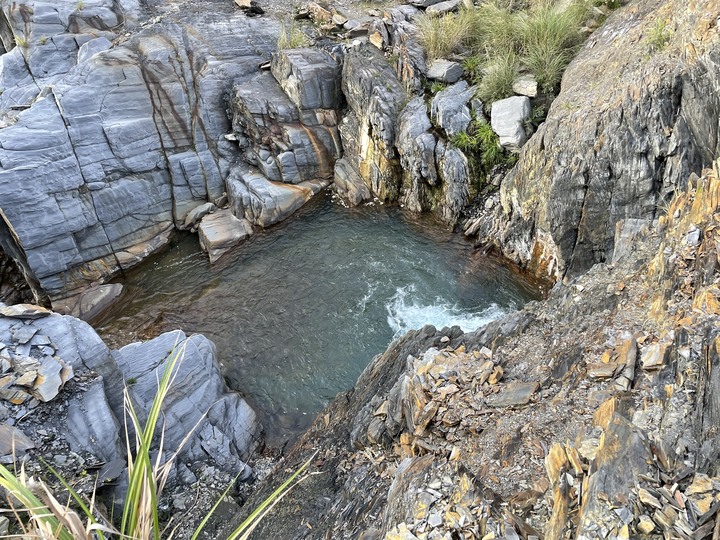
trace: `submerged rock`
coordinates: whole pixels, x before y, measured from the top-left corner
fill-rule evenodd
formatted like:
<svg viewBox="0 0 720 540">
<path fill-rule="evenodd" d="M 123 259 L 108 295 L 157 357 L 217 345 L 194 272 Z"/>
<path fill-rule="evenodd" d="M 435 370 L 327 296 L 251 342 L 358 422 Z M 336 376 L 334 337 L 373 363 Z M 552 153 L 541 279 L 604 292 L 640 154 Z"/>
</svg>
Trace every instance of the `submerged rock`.
<svg viewBox="0 0 720 540">
<path fill-rule="evenodd" d="M 226 252 L 252 234 L 252 225 L 248 220 L 236 218 L 229 209 L 221 210 L 203 217 L 198 229 L 201 248 L 208 253 L 211 263 L 215 262 Z"/>
</svg>

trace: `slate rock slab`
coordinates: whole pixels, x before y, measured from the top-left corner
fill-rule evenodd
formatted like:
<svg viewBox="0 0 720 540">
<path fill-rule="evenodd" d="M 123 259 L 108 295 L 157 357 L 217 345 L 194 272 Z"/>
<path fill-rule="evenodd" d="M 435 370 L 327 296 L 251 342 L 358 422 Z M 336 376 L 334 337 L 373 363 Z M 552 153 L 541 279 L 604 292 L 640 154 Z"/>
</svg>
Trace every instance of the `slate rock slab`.
<svg viewBox="0 0 720 540">
<path fill-rule="evenodd" d="M 427 78 L 447 83 L 455 83 L 463 76 L 464 72 L 463 68 L 459 63 L 442 59 L 440 60 L 435 60 L 430 66 L 427 73 Z"/>
<path fill-rule="evenodd" d="M 514 96 L 494 102 L 491 109 L 491 125 L 493 130 L 499 136 L 501 145 L 506 148 L 516 150 L 523 146 L 527 140 L 527 136 L 524 127 L 524 122 L 531 117 L 531 106 L 529 98 L 525 96 Z"/>
<path fill-rule="evenodd" d="M 520 382 L 515 382 L 505 385 L 499 393 L 491 396 L 487 399 L 487 405 L 494 407 L 505 407 L 525 405 L 529 402 L 531 396 L 539 387 L 539 382 L 533 382 L 526 383 Z"/>
<path fill-rule="evenodd" d="M 208 253 L 211 263 L 215 262 L 224 254 L 233 247 L 253 234 L 252 225 L 248 220 L 236 218 L 228 208 L 205 216 L 200 223 L 198 231 L 202 249 Z"/>
</svg>

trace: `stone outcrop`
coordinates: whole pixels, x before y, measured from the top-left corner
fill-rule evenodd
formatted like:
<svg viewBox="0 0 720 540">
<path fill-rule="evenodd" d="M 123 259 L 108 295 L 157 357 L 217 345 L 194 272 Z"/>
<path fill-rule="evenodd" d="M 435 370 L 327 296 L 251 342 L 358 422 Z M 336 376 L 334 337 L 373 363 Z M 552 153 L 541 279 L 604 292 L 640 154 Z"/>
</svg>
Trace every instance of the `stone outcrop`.
<svg viewBox="0 0 720 540">
<path fill-rule="evenodd" d="M 376 197 L 388 201 L 397 200 L 400 193 L 400 164 L 395 148 L 397 118 L 408 97 L 393 70 L 379 51 L 373 46 L 366 45 L 350 51 L 345 58 L 343 69 L 342 87 L 349 109 L 340 126 L 340 132 L 344 149 L 343 166 L 350 166 Z M 344 182 L 351 181 L 353 177 L 345 177 Z"/>
<path fill-rule="evenodd" d="M 165 425 L 164 437 L 166 450 L 173 452 L 186 435 L 194 430 L 194 435 L 182 450 L 181 462 L 212 461 L 220 468 L 227 471 L 243 471 L 244 463 L 259 443 L 260 428 L 254 412 L 239 394 L 228 391 L 217 362 L 214 344 L 202 335 L 187 336 L 180 331 L 166 333 L 148 342 L 131 344 L 113 352 L 113 357 L 128 384 L 128 393 L 136 405 L 139 418 L 144 422 L 157 389 L 157 383 L 175 355 L 179 358 L 171 387 L 164 403 Z"/>
<path fill-rule="evenodd" d="M 211 462 L 221 470 L 235 475 L 245 469 L 245 477 L 251 472 L 244 464 L 259 444 L 261 431 L 254 412 L 240 395 L 227 389 L 216 358 L 214 344 L 201 335 L 187 336 L 179 331 L 166 333 L 148 342 L 129 345 L 111 352 L 89 325 L 73 317 L 63 316 L 29 304 L 0 308 L 0 422 L 27 413 L 28 409 L 36 409 L 47 418 L 38 428 L 45 431 L 65 426 L 54 435 L 62 438 L 74 452 L 86 452 L 105 461 L 124 459 L 124 391 L 125 387 L 140 420 L 144 422 L 164 371 L 175 353 L 179 359 L 171 387 L 163 406 L 164 420 L 164 451 L 175 452 L 188 434 L 192 433 L 179 456 L 179 463 Z M 48 402 L 45 409 L 40 402 Z"/>
<path fill-rule="evenodd" d="M 433 212 L 448 224 L 454 224 L 470 199 L 471 177 L 467 159 L 461 151 L 436 136 L 424 100 L 420 97 L 410 98 L 394 71 L 374 47 L 367 46 L 352 50 L 346 56 L 343 74 L 343 88 L 350 108 L 339 126 L 345 154 L 335 165 L 335 191 L 352 204 L 359 204 L 371 195 L 386 201 L 396 201 L 413 212 Z M 448 139 L 467 128 L 471 118 L 467 104 L 474 90 L 463 81 L 438 94 L 432 103 L 432 119 L 443 128 Z"/>
<path fill-rule="evenodd" d="M 138 11 L 137 5 L 119 8 L 117 2 L 97 0 L 68 15 L 70 1 L 55 10 L 54 3 L 36 2 L 34 9 L 9 21 L 17 35 L 26 29 L 28 47 L 16 47 L 11 51 L 20 65 L 26 59 L 31 71 L 26 87 L 20 80 L 6 81 L 0 109 L 9 125 L 0 131 L 2 209 L 8 226 L 24 249 L 28 266 L 44 291 L 55 300 L 130 267 L 165 244 L 175 225 L 182 226 L 187 214 L 197 206 L 220 197 L 225 190 L 224 179 L 237 152 L 224 136 L 231 128 L 225 114 L 223 96 L 232 80 L 241 80 L 256 71 L 258 63 L 267 56 L 278 25 L 268 21 L 254 22 L 221 3 L 198 14 L 155 19 L 131 38 L 108 49 L 108 42 L 90 41 L 102 29 L 101 37 L 113 39 L 133 23 L 124 17 Z M 53 65 L 49 79 L 38 76 L 34 62 Z M 263 45 L 246 45 L 242 36 L 252 33 Z M 27 97 L 14 97 L 15 89 L 22 90 Z M 18 113 L 9 107 L 27 107 Z M 4 68 L 5 78 L 13 74 Z"/>
<path fill-rule="evenodd" d="M 481 240 L 498 246 L 501 252 L 537 275 L 555 280 L 580 274 L 595 263 L 605 261 L 612 254 L 616 223 L 626 218 L 653 219 L 675 189 L 683 186 L 688 174 L 710 164 L 718 154 L 718 77 L 718 38 L 714 16 L 718 7 L 714 0 L 688 3 L 674 0 L 656 0 L 632 4 L 613 13 L 600 31 L 594 33 L 564 74 L 561 90 L 545 121 L 523 149 L 518 162 L 501 184 L 501 205 L 493 217 L 481 217 Z M 675 25 L 666 48 L 653 50 L 648 37 L 659 20 L 673 20 Z"/>
</svg>

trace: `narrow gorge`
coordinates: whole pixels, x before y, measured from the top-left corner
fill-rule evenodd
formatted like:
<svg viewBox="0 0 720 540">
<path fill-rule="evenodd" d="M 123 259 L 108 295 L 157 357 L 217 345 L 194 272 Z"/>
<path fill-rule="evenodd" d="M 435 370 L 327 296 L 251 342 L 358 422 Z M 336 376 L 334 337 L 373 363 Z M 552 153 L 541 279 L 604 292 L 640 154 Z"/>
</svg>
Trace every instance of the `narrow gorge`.
<svg viewBox="0 0 720 540">
<path fill-rule="evenodd" d="M 204 536 L 222 539 L 310 458 L 309 472 L 260 523 L 251 538 L 396 540 L 616 538 L 720 538 L 720 420 L 718 332 L 720 309 L 720 164 L 720 4 L 717 0 L 527 1 L 308 2 L 294 7 L 277 0 L 0 0 L 0 462 L 23 460 L 31 474 L 48 478 L 45 459 L 81 493 L 98 492 L 100 514 L 120 513 L 129 482 L 124 398 L 148 419 L 160 377 L 179 349 L 183 357 L 163 406 L 160 463 L 179 449 L 158 508 L 184 539 L 231 483 Z M 539 56 L 549 39 L 542 24 L 567 24 L 561 48 Z M 20 530 L 0 517 L 0 535 Z M 463 28 L 466 33 L 444 51 L 439 48 Z M 504 23 L 518 35 L 491 31 Z"/>
</svg>

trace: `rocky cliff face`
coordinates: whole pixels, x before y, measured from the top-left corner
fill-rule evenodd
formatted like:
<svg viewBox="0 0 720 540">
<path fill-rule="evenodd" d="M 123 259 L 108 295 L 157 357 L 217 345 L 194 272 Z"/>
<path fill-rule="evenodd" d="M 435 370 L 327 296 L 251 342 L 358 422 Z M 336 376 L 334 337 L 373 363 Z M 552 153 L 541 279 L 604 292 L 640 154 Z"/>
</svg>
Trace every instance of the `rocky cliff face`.
<svg viewBox="0 0 720 540">
<path fill-rule="evenodd" d="M 87 459 L 113 462 L 113 479 L 119 477 L 125 467 L 124 388 L 142 422 L 146 419 L 158 387 L 158 383 L 174 354 L 180 357 L 175 378 L 164 404 L 163 412 L 165 419 L 163 451 L 173 453 L 182 447 L 177 466 L 205 463 L 233 476 L 239 473 L 246 479 L 252 471 L 244 464 L 260 443 L 261 429 L 254 412 L 239 394 L 229 391 L 221 374 L 213 343 L 201 335 L 186 336 L 182 331 L 169 332 L 145 343 L 134 343 L 114 351 L 110 350 L 87 323 L 72 317 L 53 313 L 36 306 L 21 304 L 9 307 L 0 303 L 0 365 L 3 375 L 0 381 L 0 421 L 5 430 L 0 448 L 0 461 L 12 460 L 10 442 L 13 437 L 28 439 L 45 456 L 64 451 L 82 454 Z M 37 419 L 26 420 L 30 410 Z"/>
<path fill-rule="evenodd" d="M 225 192 L 224 178 L 237 154 L 233 144 L 224 138 L 230 127 L 225 112 L 224 95 L 230 81 L 250 76 L 274 45 L 277 26 L 271 22 L 258 23 L 233 11 L 232 6 L 220 1 L 211 8 L 179 11 L 176 3 L 151 12 L 153 19 L 131 2 L 124 4 L 108 0 L 87 2 L 7 4 L 2 9 L 18 45 L 2 58 L 5 89 L 0 106 L 6 126 L 0 132 L 2 206 L 6 223 L 23 247 L 28 266 L 44 291 L 55 299 L 130 267 L 164 244 L 174 226 L 182 226 L 190 209 L 219 197 Z M 137 17 L 146 21 L 138 27 Z M 244 38 L 253 34 L 252 44 Z"/>
<path fill-rule="evenodd" d="M 539 276 L 554 280 L 577 275 L 596 263 L 606 261 L 612 252 L 615 225 L 624 218 L 654 219 L 675 189 L 682 188 L 690 170 L 698 173 L 718 155 L 718 62 L 719 48 L 716 16 L 720 7 L 716 1 L 679 2 L 660 0 L 630 4 L 614 13 L 600 31 L 594 33 L 564 75 L 561 92 L 552 105 L 545 123 L 523 149 L 518 163 L 501 184 L 501 207 L 492 218 L 482 217 L 480 238 L 498 246 L 504 254 Z M 661 27 L 669 43 L 659 50 L 653 48 L 651 36 Z"/>
</svg>

